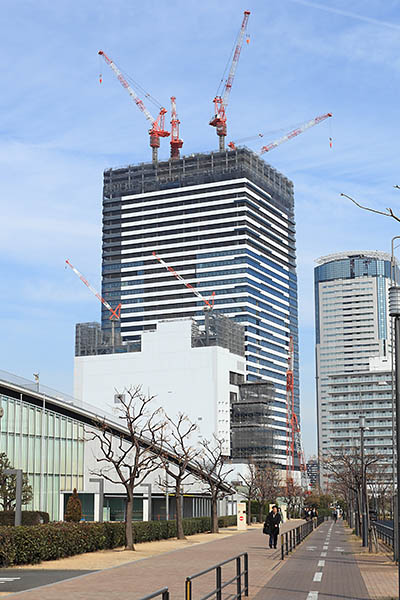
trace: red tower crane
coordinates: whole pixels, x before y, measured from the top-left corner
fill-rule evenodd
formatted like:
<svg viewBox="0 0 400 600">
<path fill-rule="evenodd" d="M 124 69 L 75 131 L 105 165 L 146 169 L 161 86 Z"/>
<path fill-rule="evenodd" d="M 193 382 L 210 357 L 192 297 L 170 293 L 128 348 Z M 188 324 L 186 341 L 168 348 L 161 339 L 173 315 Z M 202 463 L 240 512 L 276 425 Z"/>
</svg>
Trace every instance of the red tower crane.
<svg viewBox="0 0 400 600">
<path fill-rule="evenodd" d="M 327 113 L 316 117 L 302 124 L 298 127 L 287 134 L 262 147 L 259 153 L 260 155 L 273 149 L 299 135 L 308 129 L 322 122 L 328 118 L 332 117 L 332 113 Z M 229 142 L 228 147 L 232 150 L 236 150 L 237 146 L 235 145 L 239 142 Z M 241 141 L 249 140 L 258 137 L 263 137 L 263 134 L 257 134 L 259 135 L 248 138 L 243 138 Z M 331 146 L 331 139 L 330 144 Z"/>
<path fill-rule="evenodd" d="M 163 107 L 159 106 L 159 114 L 157 119 L 154 118 L 144 104 L 115 63 L 101 50 L 97 53 L 103 57 L 105 61 L 111 68 L 123 87 L 127 90 L 131 97 L 138 107 L 144 114 L 147 120 L 151 122 L 152 125 L 149 131 L 150 139 L 150 146 L 152 149 L 152 160 L 155 165 L 158 160 L 158 149 L 160 146 L 160 137 L 167 137 L 171 134 L 165 130 L 165 115 L 168 111 Z M 148 93 L 145 97 L 150 97 Z"/>
<path fill-rule="evenodd" d="M 180 150 L 183 145 L 183 141 L 179 137 L 179 128 L 180 122 L 177 117 L 176 108 L 176 99 L 173 95 L 171 98 L 171 136 L 170 143 L 171 151 L 170 155 L 172 160 L 178 160 L 180 157 Z"/>
<path fill-rule="evenodd" d="M 286 394 L 287 404 L 286 427 L 286 483 L 287 487 L 294 482 L 295 462 L 295 457 L 298 457 L 300 470 L 302 487 L 306 487 L 306 468 L 304 454 L 302 447 L 299 423 L 295 412 L 294 399 L 294 375 L 293 371 L 294 351 L 293 337 L 290 335 L 288 355 L 288 365 L 286 375 Z"/>
<path fill-rule="evenodd" d="M 73 271 L 79 278 L 98 299 L 111 313 L 109 319 L 111 320 L 112 328 L 112 348 L 115 344 L 115 321 L 120 321 L 121 305 L 122 304 L 118 304 L 114 310 L 111 306 L 100 294 L 89 282 L 82 274 L 78 269 L 74 267 L 68 259 L 66 259 L 66 263 Z"/>
<path fill-rule="evenodd" d="M 210 125 L 216 128 L 217 135 L 219 136 L 219 151 L 222 152 L 225 148 L 225 138 L 227 134 L 227 122 L 226 111 L 232 86 L 240 55 L 250 13 L 250 11 L 244 11 L 243 21 L 238 35 L 236 44 L 230 69 L 228 76 L 223 87 L 222 93 L 216 95 L 213 101 L 214 105 L 214 116 L 210 121 Z"/>
</svg>

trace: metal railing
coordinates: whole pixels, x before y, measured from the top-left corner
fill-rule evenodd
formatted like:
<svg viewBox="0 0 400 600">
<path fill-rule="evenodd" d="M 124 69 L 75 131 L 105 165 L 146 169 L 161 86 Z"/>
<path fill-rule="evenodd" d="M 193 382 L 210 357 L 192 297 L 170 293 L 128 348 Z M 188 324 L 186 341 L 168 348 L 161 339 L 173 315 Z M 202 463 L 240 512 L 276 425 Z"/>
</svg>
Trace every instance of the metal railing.
<svg viewBox="0 0 400 600">
<path fill-rule="evenodd" d="M 372 524 L 375 528 L 378 539 L 382 540 L 386 544 L 390 547 L 394 549 L 394 532 L 393 527 L 386 525 L 380 523 L 375 520 Z"/>
<path fill-rule="evenodd" d="M 248 553 L 242 553 L 200 572 L 186 578 L 185 587 L 185 600 L 193 600 L 192 591 L 192 581 L 197 578 L 215 570 L 216 586 L 212 591 L 197 600 L 206 600 L 215 596 L 215 600 L 222 600 L 222 590 L 228 586 L 236 582 L 236 594 L 228 596 L 232 600 L 241 600 L 243 595 L 247 598 L 249 593 L 248 574 Z M 236 561 L 236 575 L 223 583 L 222 579 L 222 567 L 227 564 Z M 243 571 L 242 568 L 242 556 L 243 558 Z"/>
<path fill-rule="evenodd" d="M 159 590 L 140 599 L 141 600 L 151 600 L 159 596 L 161 596 L 161 600 L 169 600 L 170 596 L 169 597 L 169 592 L 167 587 L 166 587 Z"/>
<path fill-rule="evenodd" d="M 317 517 L 317 519 L 306 522 L 301 525 L 286 532 L 281 534 L 281 559 L 283 560 L 285 556 L 294 550 L 305 538 L 326 519 L 323 517 Z"/>
</svg>

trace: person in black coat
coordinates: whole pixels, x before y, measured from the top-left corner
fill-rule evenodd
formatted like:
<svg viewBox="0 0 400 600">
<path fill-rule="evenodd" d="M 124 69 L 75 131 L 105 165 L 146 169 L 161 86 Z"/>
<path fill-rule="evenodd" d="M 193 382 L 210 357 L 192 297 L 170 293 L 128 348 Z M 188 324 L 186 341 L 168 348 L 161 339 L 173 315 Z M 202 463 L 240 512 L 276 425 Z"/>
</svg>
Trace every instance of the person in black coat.
<svg viewBox="0 0 400 600">
<path fill-rule="evenodd" d="M 269 534 L 269 547 L 272 548 L 272 547 L 277 548 L 277 541 L 279 533 L 280 526 L 281 520 L 281 515 L 278 510 L 278 508 L 275 504 L 272 509 L 272 510 L 268 515 L 265 522 L 264 527 L 264 532 Z"/>
</svg>

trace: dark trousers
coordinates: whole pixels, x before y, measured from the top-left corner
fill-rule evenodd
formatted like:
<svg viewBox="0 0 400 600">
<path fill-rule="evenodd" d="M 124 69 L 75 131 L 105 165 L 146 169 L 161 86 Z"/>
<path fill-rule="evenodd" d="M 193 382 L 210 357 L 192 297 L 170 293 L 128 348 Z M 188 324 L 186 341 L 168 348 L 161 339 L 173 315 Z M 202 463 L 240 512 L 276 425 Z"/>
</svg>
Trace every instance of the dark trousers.
<svg viewBox="0 0 400 600">
<path fill-rule="evenodd" d="M 276 548 L 277 546 L 277 541 L 279 533 L 279 529 L 277 526 L 270 535 L 269 542 L 269 547 L 272 548 L 272 547 Z"/>
</svg>

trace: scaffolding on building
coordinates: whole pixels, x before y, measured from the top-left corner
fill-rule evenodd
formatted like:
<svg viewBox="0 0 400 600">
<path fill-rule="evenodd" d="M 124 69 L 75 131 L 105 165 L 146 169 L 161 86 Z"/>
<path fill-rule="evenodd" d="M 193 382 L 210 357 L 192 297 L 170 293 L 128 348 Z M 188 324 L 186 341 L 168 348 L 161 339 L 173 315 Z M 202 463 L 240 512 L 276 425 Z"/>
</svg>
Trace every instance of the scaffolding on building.
<svg viewBox="0 0 400 600">
<path fill-rule="evenodd" d="M 105 202 L 130 194 L 139 194 L 188 186 L 240 178 L 248 178 L 271 196 L 269 202 L 279 208 L 293 210 L 294 200 L 293 183 L 266 162 L 255 153 L 246 147 L 242 147 L 232 151 L 201 153 L 185 156 L 178 160 L 166 160 L 155 165 L 151 163 L 142 163 L 115 169 L 107 169 L 104 173 L 104 198 Z"/>
<path fill-rule="evenodd" d="M 274 462 L 274 454 L 276 450 L 274 442 L 274 435 L 272 413 L 272 408 L 275 397 L 275 385 L 270 382 L 264 381 L 260 382 L 242 383 L 239 387 L 239 397 L 231 402 L 231 444 L 232 460 L 237 461 L 252 461 L 260 465 Z"/>
</svg>

